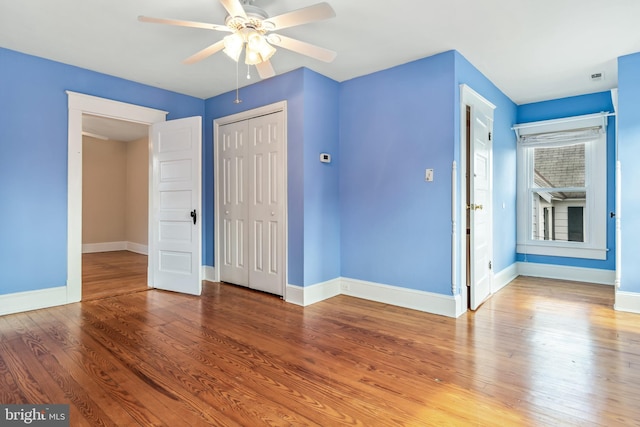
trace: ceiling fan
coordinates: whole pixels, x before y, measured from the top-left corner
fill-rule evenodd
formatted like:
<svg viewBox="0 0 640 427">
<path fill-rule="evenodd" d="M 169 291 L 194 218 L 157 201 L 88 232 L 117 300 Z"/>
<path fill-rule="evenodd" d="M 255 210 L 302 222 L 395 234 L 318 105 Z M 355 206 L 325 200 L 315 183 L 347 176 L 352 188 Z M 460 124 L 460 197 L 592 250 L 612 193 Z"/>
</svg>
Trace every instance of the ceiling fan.
<svg viewBox="0 0 640 427">
<path fill-rule="evenodd" d="M 261 78 L 267 78 L 275 75 L 275 71 L 271 63 L 270 59 L 276 51 L 274 45 L 325 62 L 332 62 L 336 56 L 336 52 L 272 32 L 287 28 L 335 17 L 335 11 L 328 3 L 323 2 L 279 15 L 271 17 L 262 9 L 253 5 L 253 0 L 219 0 L 228 13 L 224 25 L 219 25 L 199 22 L 139 16 L 138 21 L 195 28 L 199 28 L 230 33 L 221 40 L 203 49 L 186 59 L 184 63 L 191 64 L 197 62 L 222 50 L 226 54 L 238 63 L 244 49 L 246 65 L 255 65 Z"/>
</svg>

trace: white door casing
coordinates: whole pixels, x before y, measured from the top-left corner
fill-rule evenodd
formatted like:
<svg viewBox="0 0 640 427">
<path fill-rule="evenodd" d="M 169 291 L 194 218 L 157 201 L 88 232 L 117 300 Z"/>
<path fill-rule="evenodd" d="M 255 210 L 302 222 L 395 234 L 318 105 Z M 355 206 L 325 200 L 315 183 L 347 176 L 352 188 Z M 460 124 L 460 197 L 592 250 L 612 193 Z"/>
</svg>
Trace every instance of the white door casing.
<svg viewBox="0 0 640 427">
<path fill-rule="evenodd" d="M 216 137 L 214 141 L 216 188 L 216 215 L 218 219 L 216 237 L 216 261 L 220 280 L 283 296 L 286 289 L 287 202 L 286 197 L 287 176 L 286 147 L 286 101 L 216 120 L 214 124 Z"/>
<path fill-rule="evenodd" d="M 151 208 L 152 214 L 150 261 L 152 268 L 150 281 L 155 288 L 197 295 L 201 294 L 201 224 L 202 220 L 201 197 L 201 117 L 190 117 L 151 125 L 151 138 L 153 150 L 153 164 L 152 181 L 153 195 Z"/>
<path fill-rule="evenodd" d="M 74 92 L 67 90 L 68 100 L 68 213 L 67 238 L 67 264 L 66 303 L 77 302 L 81 300 L 82 294 L 82 118 L 83 114 L 88 114 L 149 125 L 166 120 L 168 112 Z M 152 164 L 149 168 L 151 175 Z M 149 224 L 152 220 L 150 213 Z M 151 163 L 153 156 L 149 156 Z M 150 190 L 150 201 L 152 196 Z"/>
</svg>

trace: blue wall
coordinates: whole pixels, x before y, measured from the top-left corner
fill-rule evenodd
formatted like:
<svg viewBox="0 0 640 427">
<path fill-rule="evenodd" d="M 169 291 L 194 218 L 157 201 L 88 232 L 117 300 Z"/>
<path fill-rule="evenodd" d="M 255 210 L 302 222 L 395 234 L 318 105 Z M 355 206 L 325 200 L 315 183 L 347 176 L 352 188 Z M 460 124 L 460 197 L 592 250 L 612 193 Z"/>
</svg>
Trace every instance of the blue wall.
<svg viewBox="0 0 640 427">
<path fill-rule="evenodd" d="M 522 105 L 518 107 L 517 123 L 523 123 L 562 118 L 602 112 L 614 112 L 610 91 L 541 102 Z M 575 258 L 517 254 L 518 261 L 603 269 L 615 270 L 615 219 L 607 216 L 607 243 L 608 251 L 606 260 L 598 260 Z M 615 212 L 615 118 L 610 116 L 607 128 L 607 212 Z"/>
<path fill-rule="evenodd" d="M 451 168 L 454 152 L 454 53 L 448 52 L 341 83 L 340 90 L 340 187 L 342 276 L 367 281 L 444 294 L 451 294 L 451 217 Z M 434 168 L 434 182 L 424 182 L 425 168 Z"/>
<path fill-rule="evenodd" d="M 67 133 L 68 121 L 67 90 L 169 111 L 168 119 L 204 114 L 202 100 L 79 68 L 0 48 L 0 162 L 0 270 L 0 295 L 24 291 L 37 290 L 67 285 Z"/>
<path fill-rule="evenodd" d="M 640 292 L 640 213 L 640 168 L 637 163 L 640 158 L 640 52 L 632 55 L 621 57 L 618 61 L 618 87 L 619 91 L 618 110 L 618 156 L 620 160 L 622 173 L 621 218 L 622 243 L 621 252 L 621 290 L 629 292 Z"/>
<path fill-rule="evenodd" d="M 311 285 L 340 277 L 341 258 L 340 243 L 341 230 L 339 189 L 340 175 L 339 136 L 339 83 L 314 72 L 305 69 L 304 92 L 304 262 L 304 285 Z M 330 153 L 332 162 L 328 164 L 320 162 L 320 153 Z"/>
<path fill-rule="evenodd" d="M 517 106 L 460 54 L 453 50 L 339 84 L 307 69 L 299 69 L 240 89 L 241 104 L 234 104 L 235 91 L 205 101 L 0 48 L 0 180 L 0 199 L 4 208 L 0 213 L 0 294 L 62 286 L 66 283 L 67 159 L 67 99 L 65 89 L 169 111 L 169 119 L 198 115 L 204 116 L 203 159 L 203 264 L 214 265 L 213 119 L 285 100 L 288 104 L 288 284 L 308 286 L 341 276 L 443 294 L 451 294 L 451 164 L 460 160 L 460 129 L 459 86 L 463 82 L 496 106 L 494 121 L 494 264 L 496 273 L 516 262 L 515 245 L 516 186 L 514 123 L 576 115 L 612 109 L 608 93 Z M 640 155 L 640 103 L 640 56 L 634 55 L 620 59 L 620 157 L 633 159 Z M 640 222 L 632 215 L 624 221 L 626 257 L 623 261 L 627 289 L 640 291 L 640 267 L 633 257 L 638 251 L 634 244 L 640 240 Z M 633 163 L 625 168 L 623 203 L 626 211 L 634 212 L 640 205 L 634 185 L 640 178 Z M 613 252 L 607 262 L 528 256 L 528 261 L 614 269 Z M 435 182 L 424 182 L 425 168 L 434 168 Z M 318 162 L 321 151 L 333 155 L 330 165 Z M 609 179 L 609 205 L 613 211 L 613 179 Z M 613 148 L 610 142 L 609 165 L 613 160 Z M 614 250 L 612 231 L 608 242 Z"/>
</svg>

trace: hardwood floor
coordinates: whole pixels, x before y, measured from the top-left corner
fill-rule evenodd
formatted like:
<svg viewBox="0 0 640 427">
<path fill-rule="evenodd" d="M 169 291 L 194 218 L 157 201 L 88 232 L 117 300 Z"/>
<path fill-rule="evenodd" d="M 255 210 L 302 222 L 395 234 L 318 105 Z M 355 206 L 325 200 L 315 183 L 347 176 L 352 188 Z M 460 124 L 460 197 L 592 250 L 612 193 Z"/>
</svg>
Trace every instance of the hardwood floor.
<svg viewBox="0 0 640 427">
<path fill-rule="evenodd" d="M 484 304 L 479 311 L 451 319 L 341 295 L 305 308 L 285 303 L 276 297 L 225 284 L 205 283 L 203 296 L 197 297 L 154 290 L 0 317 L 0 403 L 71 403 L 71 425 L 166 426 L 354 425 L 367 426 L 543 426 L 640 425 L 640 315 L 613 311 L 612 287 L 520 277 Z"/>
<path fill-rule="evenodd" d="M 147 281 L 147 274 L 148 256 L 126 251 L 113 251 L 111 252 L 85 253 L 82 257 L 82 297 L 83 301 L 148 290 Z"/>
</svg>

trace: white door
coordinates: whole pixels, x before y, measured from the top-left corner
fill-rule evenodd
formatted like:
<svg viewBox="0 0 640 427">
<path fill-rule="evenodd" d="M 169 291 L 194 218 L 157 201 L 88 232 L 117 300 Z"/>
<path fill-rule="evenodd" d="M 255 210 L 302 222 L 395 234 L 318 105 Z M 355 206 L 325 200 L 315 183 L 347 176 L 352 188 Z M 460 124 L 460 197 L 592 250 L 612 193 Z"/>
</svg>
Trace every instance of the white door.
<svg viewBox="0 0 640 427">
<path fill-rule="evenodd" d="M 198 295 L 201 293 L 201 148 L 201 116 L 182 119 L 153 124 L 151 128 L 151 134 L 153 150 L 151 199 L 152 219 L 150 231 L 152 241 L 150 257 L 151 271 L 151 285 L 155 288 Z"/>
<path fill-rule="evenodd" d="M 277 112 L 221 126 L 218 133 L 219 208 L 220 252 L 220 280 L 283 296 L 285 283 L 286 197 L 286 166 L 284 120 L 284 112 Z"/>
<path fill-rule="evenodd" d="M 471 202 L 469 207 L 471 231 L 470 236 L 470 280 L 471 284 L 470 305 L 472 310 L 476 309 L 491 295 L 491 274 L 492 238 L 491 187 L 492 165 L 492 144 L 491 137 L 493 121 L 493 109 L 483 105 L 474 105 L 471 110 L 471 142 L 469 155 L 472 161 L 471 166 L 473 172 L 469 178 Z"/>
<path fill-rule="evenodd" d="M 248 121 L 242 121 L 219 127 L 218 159 L 220 183 L 219 213 L 220 219 L 218 229 L 222 236 L 220 264 L 220 280 L 227 282 L 249 287 L 248 250 L 247 234 L 248 228 L 247 179 L 246 173 L 248 125 Z"/>
<path fill-rule="evenodd" d="M 284 160 L 284 137 L 282 112 L 249 119 L 249 125 L 251 164 L 249 176 L 250 192 L 249 216 L 251 227 L 249 238 L 249 251 L 250 257 L 249 282 L 251 288 L 283 296 L 285 275 L 284 270 L 285 209 L 284 190 L 285 186 L 284 173 L 286 166 Z"/>
</svg>

